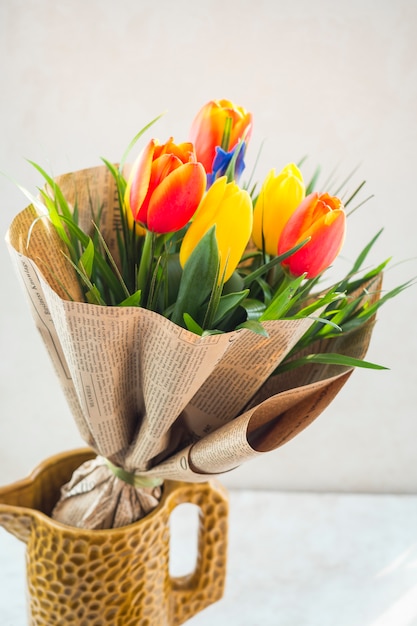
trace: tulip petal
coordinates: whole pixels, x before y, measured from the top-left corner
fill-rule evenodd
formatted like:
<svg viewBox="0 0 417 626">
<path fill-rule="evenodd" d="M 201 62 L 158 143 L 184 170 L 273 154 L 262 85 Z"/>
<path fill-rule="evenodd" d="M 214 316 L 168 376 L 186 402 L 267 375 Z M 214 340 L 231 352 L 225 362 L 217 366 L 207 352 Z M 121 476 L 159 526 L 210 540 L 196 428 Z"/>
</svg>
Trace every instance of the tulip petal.
<svg viewBox="0 0 417 626">
<path fill-rule="evenodd" d="M 165 154 L 171 154 L 177 157 L 180 161 L 184 163 L 192 160 L 196 160 L 194 156 L 194 150 L 193 146 L 191 142 L 186 142 L 179 144 L 174 143 L 172 136 L 165 144 L 161 145 L 159 151 L 155 150 L 155 158 L 159 158 L 161 156 Z"/>
<path fill-rule="evenodd" d="M 284 262 L 285 265 L 288 261 L 288 266 L 292 274 L 296 276 L 300 275 L 305 272 L 307 273 L 307 278 L 313 278 L 317 276 L 330 266 L 340 252 L 344 241 L 345 233 L 345 214 L 342 210 L 332 211 L 331 220 L 317 222 L 317 228 L 312 232 L 310 241 L 305 244 L 302 248 Z"/>
<path fill-rule="evenodd" d="M 180 261 L 183 267 L 186 261 L 205 233 L 214 225 L 216 226 L 216 237 L 220 261 L 220 277 L 224 274 L 224 281 L 228 280 L 238 264 L 249 240 L 252 228 L 252 204 L 250 196 L 246 191 L 242 190 L 234 182 L 228 183 L 225 176 L 216 180 L 204 197 L 200 206 L 183 240 L 180 251 Z"/>
<path fill-rule="evenodd" d="M 226 177 L 221 177 L 215 181 L 208 192 L 204 196 L 200 204 L 192 222 L 185 235 L 180 250 L 180 262 L 183 267 L 186 261 L 189 257 L 199 241 L 215 222 L 217 210 L 224 197 L 227 185 L 227 181 Z"/>
<path fill-rule="evenodd" d="M 224 120 L 219 115 L 213 116 L 209 128 L 206 118 L 201 114 L 193 126 L 190 136 L 199 162 L 202 163 L 207 173 L 212 172 L 212 166 L 215 155 L 215 148 L 221 144 L 224 125 Z"/>
<path fill-rule="evenodd" d="M 154 190 L 149 203 L 147 218 L 147 226 L 150 231 L 161 233 L 166 233 L 178 230 L 187 224 L 195 212 L 205 191 L 206 179 L 204 168 L 198 163 L 186 163 L 175 169 L 165 178 L 161 182 Z"/>
<path fill-rule="evenodd" d="M 307 278 L 314 278 L 328 267 L 334 260 L 339 253 L 344 241 L 346 225 L 346 216 L 340 200 L 327 194 L 320 194 L 315 192 L 307 196 L 288 221 L 281 235 L 278 250 L 279 254 L 286 252 L 299 243 L 308 238 L 311 238 L 301 249 L 283 261 L 283 264 L 295 277 L 307 273 Z"/>
<path fill-rule="evenodd" d="M 151 198 L 157 186 L 173 171 L 182 165 L 182 162 L 175 156 L 171 154 L 163 154 L 155 159 L 152 164 L 151 173 L 146 195 L 142 202 L 142 203 L 136 217 L 137 221 L 147 225 L 148 222 L 148 211 Z"/>
<path fill-rule="evenodd" d="M 292 215 L 285 225 L 279 241 L 278 250 L 279 254 L 287 251 L 306 238 L 306 230 L 311 227 L 314 208 L 318 202 L 319 194 L 318 192 L 313 192 L 306 197 L 300 204 L 297 209 Z"/>
<path fill-rule="evenodd" d="M 216 237 L 219 251 L 220 261 L 220 275 L 224 274 L 224 282 L 230 278 L 241 259 L 250 237 L 252 229 L 252 203 L 249 194 L 243 190 L 239 190 L 239 192 L 232 195 L 225 199 L 219 212 L 216 219 Z"/>
<path fill-rule="evenodd" d="M 156 139 L 152 139 L 138 157 L 135 162 L 130 173 L 125 193 L 125 203 L 127 207 L 131 212 L 135 220 L 146 223 L 146 215 L 139 217 L 139 213 L 148 191 L 151 175 L 153 158 L 156 147 L 158 143 Z"/>
<path fill-rule="evenodd" d="M 226 177 L 221 177 L 215 181 L 203 198 L 191 224 L 184 237 L 180 250 L 180 262 L 183 267 L 187 260 L 198 243 L 215 222 L 218 209 L 225 195 L 227 186 L 227 181 Z"/>
<path fill-rule="evenodd" d="M 266 253 L 273 256 L 277 254 L 278 244 L 284 227 L 303 199 L 305 194 L 305 187 L 301 173 L 295 164 L 289 163 L 277 176 L 273 168 L 268 174 L 263 184 L 254 209 L 253 241 L 259 249 L 264 249 Z"/>
<path fill-rule="evenodd" d="M 161 156 L 153 161 L 152 166 L 151 176 L 149 186 L 149 190 L 152 194 L 155 189 L 163 180 L 165 178 L 176 169 L 183 165 L 183 163 L 178 157 L 173 154 L 162 154 Z"/>
<path fill-rule="evenodd" d="M 192 123 L 190 131 L 190 138 L 194 146 L 198 161 L 202 163 L 207 173 L 212 173 L 213 162 L 216 154 L 215 151 L 216 147 L 220 147 L 226 152 L 232 150 L 240 139 L 244 140 L 248 143 L 252 122 L 252 115 L 246 111 L 243 107 L 239 107 L 229 100 L 222 99 L 210 101 L 200 109 Z M 231 120 L 227 145 L 223 145 L 223 137 L 227 119 Z"/>
</svg>

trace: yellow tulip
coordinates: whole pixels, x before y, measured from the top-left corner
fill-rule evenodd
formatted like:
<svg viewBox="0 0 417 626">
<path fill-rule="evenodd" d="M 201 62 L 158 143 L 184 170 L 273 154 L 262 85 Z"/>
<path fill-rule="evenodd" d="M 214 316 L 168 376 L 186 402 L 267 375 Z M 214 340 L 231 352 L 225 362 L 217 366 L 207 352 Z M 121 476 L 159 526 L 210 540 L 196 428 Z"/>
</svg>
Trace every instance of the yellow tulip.
<svg viewBox="0 0 417 626">
<path fill-rule="evenodd" d="M 264 249 L 266 253 L 275 256 L 277 255 L 278 245 L 282 230 L 290 217 L 305 197 L 305 187 L 301 172 L 294 163 L 289 163 L 277 176 L 273 168 L 268 174 L 263 184 L 255 205 L 254 209 L 252 238 L 257 248 Z"/>
<path fill-rule="evenodd" d="M 220 261 L 220 277 L 227 281 L 233 273 L 241 259 L 251 235 L 253 217 L 252 202 L 248 192 L 239 188 L 235 182 L 227 183 L 227 178 L 223 176 L 215 181 L 205 195 L 184 237 L 180 251 L 180 262 L 183 267 L 194 249 L 202 238 L 214 225 Z"/>
</svg>

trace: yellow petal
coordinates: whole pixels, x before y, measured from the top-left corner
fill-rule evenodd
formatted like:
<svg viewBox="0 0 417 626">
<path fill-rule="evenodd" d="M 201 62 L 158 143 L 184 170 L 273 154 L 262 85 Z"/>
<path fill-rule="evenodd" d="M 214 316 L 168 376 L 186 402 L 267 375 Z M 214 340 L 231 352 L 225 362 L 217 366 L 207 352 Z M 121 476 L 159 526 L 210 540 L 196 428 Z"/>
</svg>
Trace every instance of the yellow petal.
<svg viewBox="0 0 417 626">
<path fill-rule="evenodd" d="M 252 218 L 253 214 L 251 198 L 247 192 L 239 188 L 234 182 L 226 184 L 226 178 L 222 177 L 216 181 L 206 194 L 184 238 L 180 252 L 180 261 L 183 266 L 194 249 L 205 234 L 214 224 L 216 228 L 216 238 L 218 246 L 220 261 L 220 277 L 224 276 L 224 281 L 230 277 L 240 261 L 250 237 L 252 228 Z"/>
<path fill-rule="evenodd" d="M 295 164 L 289 163 L 277 176 L 273 168 L 268 174 L 263 184 L 254 209 L 254 223 L 252 237 L 255 244 L 259 249 L 264 248 L 269 255 L 276 255 L 280 236 L 285 224 L 304 198 L 305 194 L 305 187 L 301 173 Z"/>
</svg>

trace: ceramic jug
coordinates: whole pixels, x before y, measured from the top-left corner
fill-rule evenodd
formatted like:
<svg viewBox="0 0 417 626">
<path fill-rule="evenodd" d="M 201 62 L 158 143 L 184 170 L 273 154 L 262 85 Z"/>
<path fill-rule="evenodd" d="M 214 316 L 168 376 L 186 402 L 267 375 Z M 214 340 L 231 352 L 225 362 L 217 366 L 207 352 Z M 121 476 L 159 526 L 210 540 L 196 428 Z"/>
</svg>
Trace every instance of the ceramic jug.
<svg viewBox="0 0 417 626">
<path fill-rule="evenodd" d="M 216 482 L 194 484 L 169 481 L 164 483 L 162 500 L 156 509 L 142 520 L 121 528 L 106 530 L 88 530 L 71 527 L 53 520 L 49 515 L 59 497 L 60 487 L 69 480 L 74 469 L 95 455 L 92 451 L 83 449 L 54 456 L 41 463 L 28 478 L 0 489 L 0 525 L 27 544 L 27 577 L 29 626 L 174 626 L 182 624 L 198 612 L 223 596 L 226 566 L 228 501 L 226 491 Z M 171 577 L 169 571 L 170 534 L 169 525 L 171 512 L 181 503 L 193 503 L 200 508 L 197 564 L 193 573 L 181 577 Z"/>
</svg>

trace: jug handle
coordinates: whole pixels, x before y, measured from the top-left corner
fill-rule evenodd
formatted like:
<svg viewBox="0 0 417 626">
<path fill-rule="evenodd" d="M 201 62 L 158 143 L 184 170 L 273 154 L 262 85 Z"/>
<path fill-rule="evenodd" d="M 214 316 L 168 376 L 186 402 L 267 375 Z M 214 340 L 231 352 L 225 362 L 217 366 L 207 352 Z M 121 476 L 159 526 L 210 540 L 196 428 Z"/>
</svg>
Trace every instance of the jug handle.
<svg viewBox="0 0 417 626">
<path fill-rule="evenodd" d="M 194 504 L 200 507 L 197 561 L 195 571 L 185 576 L 171 578 L 171 587 L 174 597 L 174 624 L 179 626 L 205 607 L 221 599 L 223 595 L 226 576 L 227 550 L 228 516 L 229 508 L 227 491 L 218 481 L 209 481 L 195 484 L 179 483 L 180 486 L 175 489 L 176 498 L 172 510 L 178 505 L 184 503 Z"/>
</svg>

